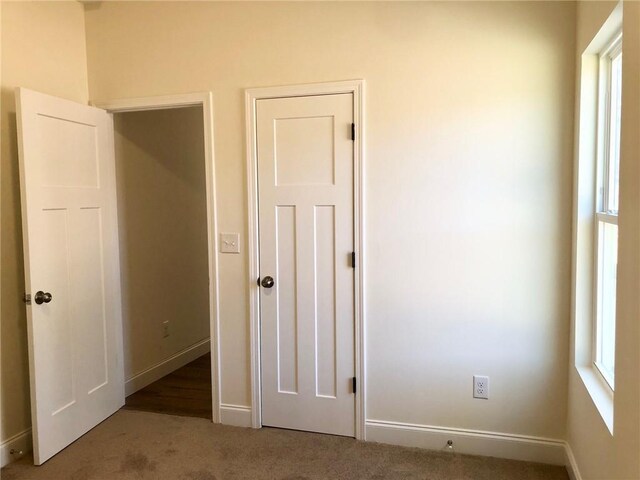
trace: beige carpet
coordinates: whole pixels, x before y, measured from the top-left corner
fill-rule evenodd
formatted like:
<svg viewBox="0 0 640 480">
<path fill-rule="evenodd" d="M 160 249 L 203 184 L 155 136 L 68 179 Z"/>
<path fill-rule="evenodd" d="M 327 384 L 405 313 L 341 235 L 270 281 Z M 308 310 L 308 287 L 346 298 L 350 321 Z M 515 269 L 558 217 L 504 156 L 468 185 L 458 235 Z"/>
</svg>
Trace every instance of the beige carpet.
<svg viewBox="0 0 640 480">
<path fill-rule="evenodd" d="M 565 468 L 521 462 L 437 452 L 362 442 L 347 438 L 267 428 L 257 430 L 215 425 L 205 419 L 181 417 L 143 412 L 121 410 L 42 466 L 34 467 L 28 457 L 11 464 L 0 472 L 2 480 L 92 480 L 96 479 L 235 480 L 255 479 L 302 480 L 330 479 L 405 480 L 484 480 L 568 480 Z"/>
</svg>

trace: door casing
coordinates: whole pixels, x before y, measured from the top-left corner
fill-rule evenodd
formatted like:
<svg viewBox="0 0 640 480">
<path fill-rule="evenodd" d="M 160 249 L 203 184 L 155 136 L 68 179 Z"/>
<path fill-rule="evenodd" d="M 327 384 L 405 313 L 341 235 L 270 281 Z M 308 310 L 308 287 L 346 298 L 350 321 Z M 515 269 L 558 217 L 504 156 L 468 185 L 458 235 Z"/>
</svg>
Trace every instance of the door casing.
<svg viewBox="0 0 640 480">
<path fill-rule="evenodd" d="M 354 243 L 356 259 L 354 293 L 355 337 L 355 374 L 357 381 L 355 415 L 356 420 L 355 431 L 356 439 L 365 440 L 366 399 L 366 372 L 364 290 L 364 190 L 364 93 L 365 83 L 362 79 L 334 82 L 246 89 L 245 95 L 247 170 L 249 271 L 250 331 L 251 405 L 251 419 L 253 428 L 262 428 L 261 401 L 260 330 L 260 289 L 256 283 L 260 275 L 259 237 L 257 153 L 256 136 L 256 101 L 261 99 L 325 95 L 351 93 L 353 97 L 355 131 L 354 148 Z"/>
<path fill-rule="evenodd" d="M 221 419 L 220 406 L 221 402 L 220 398 L 219 319 L 218 264 L 217 258 L 218 244 L 217 219 L 216 210 L 214 137 L 213 122 L 213 97 L 211 92 L 183 94 L 164 96 L 123 99 L 91 103 L 95 106 L 106 110 L 110 113 L 119 113 L 201 106 L 203 110 L 203 121 L 204 131 L 207 221 L 208 243 L 209 295 L 212 390 L 212 419 L 214 423 L 220 423 Z"/>
</svg>

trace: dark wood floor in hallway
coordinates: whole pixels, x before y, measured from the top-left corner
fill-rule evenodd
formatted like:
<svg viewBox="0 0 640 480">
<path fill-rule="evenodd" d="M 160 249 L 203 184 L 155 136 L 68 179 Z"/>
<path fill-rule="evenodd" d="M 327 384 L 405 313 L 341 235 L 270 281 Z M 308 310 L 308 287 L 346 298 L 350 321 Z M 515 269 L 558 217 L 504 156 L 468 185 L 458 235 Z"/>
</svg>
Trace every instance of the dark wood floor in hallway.
<svg viewBox="0 0 640 480">
<path fill-rule="evenodd" d="M 212 419 L 211 363 L 210 354 L 206 354 L 155 382 L 127 397 L 124 409 L 193 417 Z"/>
</svg>

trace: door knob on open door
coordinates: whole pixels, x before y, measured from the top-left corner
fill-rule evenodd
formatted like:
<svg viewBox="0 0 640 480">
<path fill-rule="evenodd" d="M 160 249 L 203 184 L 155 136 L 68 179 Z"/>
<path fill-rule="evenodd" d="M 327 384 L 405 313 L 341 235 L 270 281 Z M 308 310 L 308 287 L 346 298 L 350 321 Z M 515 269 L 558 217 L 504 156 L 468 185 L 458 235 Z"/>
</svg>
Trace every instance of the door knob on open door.
<svg viewBox="0 0 640 480">
<path fill-rule="evenodd" d="M 38 291 L 35 295 L 34 299 L 37 305 L 38 304 L 39 305 L 43 303 L 50 303 L 52 299 L 52 295 L 50 293 L 46 292 Z"/>
<path fill-rule="evenodd" d="M 262 279 L 261 284 L 264 288 L 272 288 L 274 285 L 274 280 L 271 276 L 267 276 Z"/>
</svg>

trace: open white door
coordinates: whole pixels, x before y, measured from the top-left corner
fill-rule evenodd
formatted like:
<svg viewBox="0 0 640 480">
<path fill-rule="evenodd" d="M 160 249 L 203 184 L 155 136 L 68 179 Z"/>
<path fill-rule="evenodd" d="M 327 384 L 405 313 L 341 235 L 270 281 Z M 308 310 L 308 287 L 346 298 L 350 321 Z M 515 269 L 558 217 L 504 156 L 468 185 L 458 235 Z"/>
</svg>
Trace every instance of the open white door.
<svg viewBox="0 0 640 480">
<path fill-rule="evenodd" d="M 112 118 L 106 111 L 19 88 L 16 95 L 26 284 L 26 293 L 31 296 L 27 309 L 34 458 L 36 464 L 41 464 L 116 411 L 124 404 L 124 385 L 122 359 L 121 304 L 116 206 L 114 150 Z"/>
</svg>

